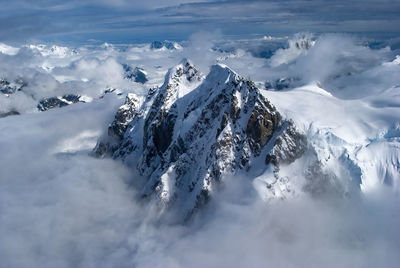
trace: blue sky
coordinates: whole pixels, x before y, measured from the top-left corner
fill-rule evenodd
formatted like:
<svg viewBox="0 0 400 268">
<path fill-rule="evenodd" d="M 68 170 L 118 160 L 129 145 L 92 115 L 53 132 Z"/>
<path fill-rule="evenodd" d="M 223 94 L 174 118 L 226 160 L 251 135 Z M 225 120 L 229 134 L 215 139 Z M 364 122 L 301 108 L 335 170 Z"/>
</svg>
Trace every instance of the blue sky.
<svg viewBox="0 0 400 268">
<path fill-rule="evenodd" d="M 174 0 L 170 1 L 156 0 L 137 1 L 127 0 L 72 0 L 68 1 L 54 0 L 16 0 L 10 1 L 0 0 L 2 8 L 0 12 L 0 42 L 13 43 L 23 43 L 36 40 L 69 43 L 89 43 L 94 40 L 116 43 L 145 42 L 156 40 L 185 40 L 194 32 L 219 30 L 222 34 L 234 38 L 247 38 L 260 35 L 289 35 L 297 32 L 306 31 L 317 33 L 336 32 L 356 33 L 367 36 L 391 37 L 400 36 L 400 0 L 342 0 L 334 1 L 322 0 L 312 1 L 308 0 L 256 1 L 235 0 L 231 1 L 201 0 Z"/>
</svg>

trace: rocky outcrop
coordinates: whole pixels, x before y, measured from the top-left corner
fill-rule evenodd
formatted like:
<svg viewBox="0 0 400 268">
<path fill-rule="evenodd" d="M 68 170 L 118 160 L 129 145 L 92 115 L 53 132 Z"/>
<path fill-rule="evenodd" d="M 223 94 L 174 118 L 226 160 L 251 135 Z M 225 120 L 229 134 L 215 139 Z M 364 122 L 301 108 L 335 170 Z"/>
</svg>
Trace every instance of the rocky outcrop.
<svg viewBox="0 0 400 268">
<path fill-rule="evenodd" d="M 307 149 L 307 141 L 306 136 L 298 132 L 295 127 L 293 121 L 286 121 L 285 124 L 284 131 L 276 139 L 274 143 L 274 147 L 266 157 L 265 162 L 267 165 L 271 163 L 278 169 L 280 164 L 289 164 L 291 163 L 303 155 L 303 154 Z"/>
<path fill-rule="evenodd" d="M 139 83 L 143 84 L 147 82 L 148 81 L 147 74 L 144 70 L 144 69 L 138 67 L 134 68 L 126 64 L 123 64 L 124 74 L 124 78 Z"/>
<path fill-rule="evenodd" d="M 177 42 L 169 41 L 154 41 L 150 44 L 150 48 L 153 50 L 159 50 L 163 49 L 174 50 L 181 49 L 181 47 Z"/>
<path fill-rule="evenodd" d="M 6 79 L 2 78 L 1 80 L 0 78 L 0 92 L 7 95 L 12 94 L 18 91 L 21 91 L 27 84 L 22 78 L 18 78 L 16 79 L 12 82 L 10 82 Z"/>
<path fill-rule="evenodd" d="M 45 111 L 54 108 L 58 108 L 66 106 L 75 103 L 81 102 L 85 102 L 81 96 L 72 94 L 67 94 L 69 95 L 64 95 L 61 97 L 55 97 L 45 98 L 41 100 L 37 106 L 38 110 L 41 111 Z"/>
<path fill-rule="evenodd" d="M 1 113 L 0 111 L 0 118 L 11 116 L 16 115 L 20 115 L 20 114 L 19 112 L 15 110 L 11 110 L 11 111 Z"/>
<path fill-rule="evenodd" d="M 261 93 L 252 81 L 244 78 L 222 64 L 213 66 L 205 79 L 189 61 L 185 61 L 167 73 L 165 83 L 157 91 L 142 99 L 132 95 L 128 96 L 125 103 L 119 110 L 109 128 L 109 135 L 101 140 L 94 151 L 101 156 L 109 155 L 137 168 L 146 179 L 142 189 L 143 196 L 156 196 L 166 208 L 174 208 L 185 218 L 210 198 L 229 174 L 234 174 L 241 169 L 248 170 L 252 168 L 252 163 L 260 158 L 274 157 L 274 161 L 263 161 L 274 165 L 287 164 L 300 157 L 306 146 L 305 137 L 297 131 L 293 123 L 282 118 L 278 111 Z"/>
<path fill-rule="evenodd" d="M 280 78 L 273 81 L 266 81 L 265 84 L 265 89 L 268 90 L 278 90 L 276 91 L 283 90 L 293 88 L 300 85 L 300 79 L 298 78 L 290 78 L 283 77 L 285 78 Z"/>
</svg>

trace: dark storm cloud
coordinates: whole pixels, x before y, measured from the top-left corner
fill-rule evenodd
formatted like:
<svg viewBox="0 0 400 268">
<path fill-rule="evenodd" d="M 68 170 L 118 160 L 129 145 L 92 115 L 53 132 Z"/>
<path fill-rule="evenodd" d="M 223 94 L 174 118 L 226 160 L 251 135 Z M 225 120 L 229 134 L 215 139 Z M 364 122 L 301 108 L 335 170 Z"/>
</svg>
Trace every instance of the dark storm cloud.
<svg viewBox="0 0 400 268">
<path fill-rule="evenodd" d="M 396 0 L 373 1 L 369 0 L 365 1 L 332 1 L 320 0 L 316 1 L 298 0 L 270 1 L 203 1 L 177 0 L 165 2 L 160 0 L 142 1 L 119 0 L 115 1 L 95 1 L 91 0 L 81 1 L 34 1 L 19 0 L 11 2 L 1 1 L 3 7 L 0 17 L 0 41 L 16 41 L 25 42 L 30 39 L 57 40 L 72 42 L 77 40 L 84 42 L 91 38 L 114 42 L 147 41 L 155 39 L 187 39 L 190 34 L 199 30 L 210 30 L 220 29 L 223 34 L 242 37 L 256 34 L 290 34 L 301 31 L 322 32 L 342 32 L 394 36 L 398 35 L 399 29 L 395 26 L 400 24 L 400 1 Z"/>
</svg>

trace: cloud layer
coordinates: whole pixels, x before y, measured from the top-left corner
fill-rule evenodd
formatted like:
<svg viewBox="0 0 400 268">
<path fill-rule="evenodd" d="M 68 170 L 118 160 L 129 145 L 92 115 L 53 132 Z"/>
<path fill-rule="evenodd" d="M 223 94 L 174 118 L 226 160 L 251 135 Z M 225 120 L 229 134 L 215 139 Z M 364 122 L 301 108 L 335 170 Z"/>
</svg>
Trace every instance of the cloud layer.
<svg viewBox="0 0 400 268">
<path fill-rule="evenodd" d="M 110 159 L 95 159 L 88 155 L 100 136 L 104 134 L 123 98 L 112 94 L 85 104 L 81 103 L 40 113 L 35 110 L 35 98 L 58 95 L 70 92 L 97 97 L 108 87 L 119 87 L 124 94 L 131 92 L 145 96 L 149 87 L 160 85 L 168 68 L 176 64 L 184 57 L 190 57 L 206 74 L 210 65 L 218 62 L 225 63 L 244 76 L 249 76 L 263 86 L 263 81 L 296 76 L 298 86 L 313 85 L 305 88 L 277 91 L 263 91 L 284 115 L 290 115 L 303 130 L 312 132 L 309 138 L 329 153 L 350 148 L 365 152 L 366 165 L 371 164 L 369 153 L 374 154 L 378 164 L 385 160 L 395 164 L 399 139 L 398 114 L 399 106 L 399 52 L 392 48 L 371 49 L 358 39 L 344 35 L 297 35 L 289 40 L 249 40 L 225 43 L 219 32 L 194 34 L 181 50 L 151 50 L 149 45 L 121 46 L 87 46 L 71 49 L 24 46 L 18 49 L 7 48 L 8 53 L 0 53 L 0 76 L 12 80 L 21 75 L 29 84 L 23 91 L 7 97 L 0 95 L 1 107 L 16 107 L 24 114 L 0 119 L 0 267 L 263 267 L 268 266 L 295 267 L 398 267 L 400 250 L 398 177 L 393 176 L 392 184 L 382 182 L 365 194 L 351 194 L 345 199 L 331 196 L 327 186 L 325 195 L 313 196 L 303 190 L 303 167 L 284 170 L 297 186 L 292 197 L 285 200 L 271 199 L 267 202 L 256 190 L 254 178 L 237 176 L 226 178 L 225 188 L 187 225 L 169 225 L 161 223 L 152 202 L 140 202 L 133 183 L 140 178 L 137 173 L 121 163 Z M 123 79 L 123 63 L 144 68 L 150 81 L 144 85 Z M 261 51 L 271 51 L 271 58 L 253 57 Z M 298 48 L 296 44 L 309 44 L 314 44 L 307 49 Z M 312 140 L 319 132 L 326 140 Z M 345 174 L 338 181 L 350 181 L 349 174 Z M 379 156 L 382 143 L 386 152 Z M 30 3 L 19 2 L 22 7 Z"/>
</svg>

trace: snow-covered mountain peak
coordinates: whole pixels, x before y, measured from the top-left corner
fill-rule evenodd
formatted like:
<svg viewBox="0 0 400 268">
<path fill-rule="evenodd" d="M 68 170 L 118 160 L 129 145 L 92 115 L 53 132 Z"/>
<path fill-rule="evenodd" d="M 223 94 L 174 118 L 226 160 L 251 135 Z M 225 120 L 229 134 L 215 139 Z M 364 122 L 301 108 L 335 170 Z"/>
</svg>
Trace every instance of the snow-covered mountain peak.
<svg viewBox="0 0 400 268">
<path fill-rule="evenodd" d="M 207 80 L 211 80 L 212 83 L 213 81 L 226 83 L 231 82 L 236 79 L 237 80 L 241 78 L 238 74 L 227 66 L 221 63 L 211 66 L 209 74 L 207 77 Z"/>
<path fill-rule="evenodd" d="M 178 50 L 182 49 L 182 46 L 176 42 L 166 40 L 164 41 L 155 41 L 150 44 L 150 49 L 155 50 Z"/>
<path fill-rule="evenodd" d="M 286 164 L 295 160 L 304 152 L 306 145 L 305 137 L 297 131 L 293 123 L 282 118 L 274 106 L 263 96 L 253 82 L 239 75 L 226 66 L 220 64 L 212 66 L 209 73 L 205 79 L 190 61 L 185 60 L 167 72 L 164 84 L 155 92 L 151 92 L 144 102 L 140 102 L 135 96 L 129 95 L 124 105 L 120 107 L 109 129 L 109 136 L 100 141 L 94 151 L 99 155 L 111 155 L 115 158 L 121 159 L 129 165 L 137 168 L 146 179 L 142 189 L 143 196 L 158 198 L 165 208 L 174 208 L 184 218 L 190 216 L 193 211 L 208 200 L 228 174 L 233 174 L 239 171 L 252 169 L 253 163 L 261 163 L 262 168 L 257 164 L 257 169 L 263 171 L 271 164 L 278 170 L 279 164 Z"/>
<path fill-rule="evenodd" d="M 166 76 L 165 82 L 170 84 L 171 80 L 173 80 L 177 82 L 183 82 L 185 81 L 181 79 L 185 79 L 190 82 L 200 81 L 203 77 L 201 73 L 194 65 L 190 60 L 185 58 L 177 65 L 170 69 L 169 70 Z"/>
<path fill-rule="evenodd" d="M 191 91 L 199 85 L 204 78 L 204 76 L 188 59 L 184 59 L 177 65 L 169 70 L 166 75 L 164 83 L 160 89 L 160 93 L 163 93 L 160 96 L 160 102 L 162 98 L 166 103 L 174 101 L 178 98 L 182 97 Z"/>
</svg>

